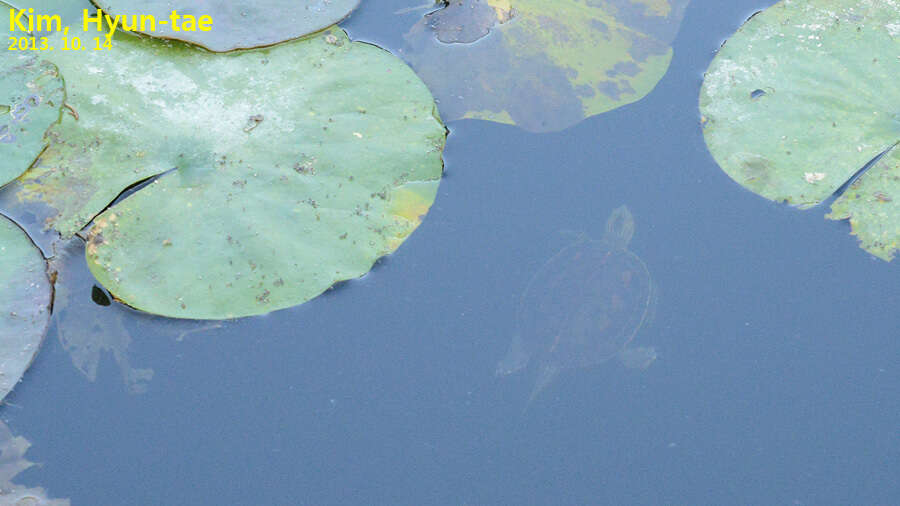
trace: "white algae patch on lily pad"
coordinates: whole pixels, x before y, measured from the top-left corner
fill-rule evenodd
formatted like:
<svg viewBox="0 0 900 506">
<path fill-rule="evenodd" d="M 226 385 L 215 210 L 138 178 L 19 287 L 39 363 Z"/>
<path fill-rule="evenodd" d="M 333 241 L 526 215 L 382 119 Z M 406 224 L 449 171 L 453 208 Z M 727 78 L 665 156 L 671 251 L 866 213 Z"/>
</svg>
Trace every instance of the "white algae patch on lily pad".
<svg viewBox="0 0 900 506">
<path fill-rule="evenodd" d="M 564 130 L 588 117 L 640 100 L 653 89 L 667 71 L 672 55 L 670 44 L 677 32 L 688 0 L 452 0 L 444 9 L 428 14 L 407 33 L 404 56 L 433 91 L 445 119 L 475 118 L 516 125 L 532 133 Z"/>
<path fill-rule="evenodd" d="M 900 70 L 900 0 L 785 0 L 752 17 L 724 44 L 707 71 L 700 97 L 703 129 L 708 148 L 722 169 L 739 184 L 766 198 L 806 207 L 824 202 L 878 155 L 887 153 L 858 177 L 833 203 L 830 219 L 848 219 L 864 250 L 889 261 L 900 245 L 900 149 L 892 147 L 900 140 L 900 87 L 896 86 Z"/>
<path fill-rule="evenodd" d="M 428 89 L 403 62 L 373 45 L 352 42 L 336 27 L 306 38 L 261 49 L 214 54 L 180 43 L 125 35 L 116 37 L 109 51 L 58 52 L 53 55 L 66 81 L 68 101 L 79 116 L 68 115 L 50 132 L 51 144 L 21 181 L 20 199 L 39 200 L 59 212 L 50 223 L 66 237 L 83 227 L 127 186 L 154 174 L 161 177 L 95 217 L 85 251 L 91 272 L 119 300 L 141 310 L 171 317 L 217 319 L 259 314 L 302 303 L 339 281 L 364 275 L 376 259 L 395 250 L 418 225 L 434 200 L 443 169 L 442 156 L 446 133 Z"/>
<path fill-rule="evenodd" d="M 361 0 L 116 0 L 93 0 L 96 4 L 112 17 L 123 15 L 128 25 L 150 36 L 169 38 L 191 42 L 217 52 L 265 46 L 300 37 L 321 30 L 342 20 L 358 5 Z M 154 22 L 151 29 L 149 16 L 153 17 Z M 144 23 L 143 29 L 140 24 L 142 14 Z M 178 17 L 173 19 L 173 10 Z"/>
<path fill-rule="evenodd" d="M 43 256 L 19 227 L 4 217 L 0 217 L 0 401 L 10 392 L 30 365 L 39 349 L 49 323 L 52 292 Z"/>
</svg>

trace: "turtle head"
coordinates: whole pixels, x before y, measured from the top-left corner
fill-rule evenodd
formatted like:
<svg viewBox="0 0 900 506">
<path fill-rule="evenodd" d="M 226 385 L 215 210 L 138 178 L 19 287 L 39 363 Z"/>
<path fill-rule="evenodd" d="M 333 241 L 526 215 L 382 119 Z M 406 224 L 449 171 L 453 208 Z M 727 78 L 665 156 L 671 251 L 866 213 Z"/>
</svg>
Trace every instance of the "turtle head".
<svg viewBox="0 0 900 506">
<path fill-rule="evenodd" d="M 608 219 L 605 234 L 602 241 L 611 249 L 626 249 L 634 233 L 634 221 L 632 215 L 627 207 L 623 205 L 613 211 Z"/>
</svg>

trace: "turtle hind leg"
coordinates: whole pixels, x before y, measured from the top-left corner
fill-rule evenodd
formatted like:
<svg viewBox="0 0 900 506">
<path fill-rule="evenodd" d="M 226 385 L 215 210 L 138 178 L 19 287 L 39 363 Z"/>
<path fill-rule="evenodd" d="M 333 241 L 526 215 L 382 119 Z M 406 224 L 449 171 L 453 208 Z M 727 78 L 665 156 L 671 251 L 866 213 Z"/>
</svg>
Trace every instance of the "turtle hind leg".
<svg viewBox="0 0 900 506">
<path fill-rule="evenodd" d="M 621 363 L 627 367 L 633 369 L 645 369 L 651 365 L 656 359 L 658 355 L 654 347 L 636 347 L 623 350 L 618 354 L 618 358 Z"/>
<path fill-rule="evenodd" d="M 527 352 L 520 336 L 517 333 L 513 338 L 508 351 L 504 358 L 500 360 L 495 370 L 495 376 L 506 376 L 514 373 L 522 369 L 528 364 L 530 357 L 529 353 Z"/>
</svg>

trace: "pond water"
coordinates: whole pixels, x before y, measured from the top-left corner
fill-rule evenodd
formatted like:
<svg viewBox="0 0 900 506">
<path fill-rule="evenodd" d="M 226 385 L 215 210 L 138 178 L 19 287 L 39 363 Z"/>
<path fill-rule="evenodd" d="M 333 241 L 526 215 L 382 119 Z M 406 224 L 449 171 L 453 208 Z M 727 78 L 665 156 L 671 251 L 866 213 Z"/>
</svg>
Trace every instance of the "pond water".
<svg viewBox="0 0 900 506">
<path fill-rule="evenodd" d="M 514 127 L 474 120 L 450 122 L 445 172 L 436 202 L 417 232 L 364 278 L 346 282 L 307 304 L 268 315 L 226 322 L 216 327 L 143 316 L 118 305 L 101 306 L 92 302 L 92 282 L 76 250 L 71 297 L 85 309 L 67 315 L 68 337 L 54 324 L 36 361 L 0 412 L 13 433 L 32 441 L 27 457 L 38 464 L 16 479 L 80 504 L 896 504 L 900 498 L 897 465 L 900 454 L 900 269 L 860 250 L 846 223 L 825 220 L 821 209 L 802 211 L 752 195 L 726 176 L 708 153 L 700 130 L 697 100 L 703 74 L 719 46 L 754 12 L 775 2 L 763 0 L 695 0 L 688 6 L 669 71 L 648 97 L 557 133 L 531 134 Z M 634 343 L 657 348 L 659 358 L 645 371 L 630 370 L 615 362 L 564 373 L 523 411 L 534 381 L 531 375 L 493 376 L 514 332 L 517 303 L 534 272 L 578 232 L 600 239 L 610 212 L 625 203 L 636 220 L 631 249 L 644 260 L 660 292 L 654 320 L 639 331 Z M 404 32 L 424 11 L 394 14 L 414 0 L 367 0 L 343 25 L 353 38 L 397 50 Z M 90 345 L 80 337 L 105 336 Z"/>
</svg>

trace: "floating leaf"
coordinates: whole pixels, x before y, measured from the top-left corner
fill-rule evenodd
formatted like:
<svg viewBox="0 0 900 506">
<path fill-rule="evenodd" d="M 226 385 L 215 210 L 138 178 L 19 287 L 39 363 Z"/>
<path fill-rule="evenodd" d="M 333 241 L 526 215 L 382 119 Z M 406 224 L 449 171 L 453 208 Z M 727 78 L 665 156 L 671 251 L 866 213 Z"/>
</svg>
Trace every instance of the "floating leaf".
<svg viewBox="0 0 900 506">
<path fill-rule="evenodd" d="M 60 120 L 60 110 L 63 105 L 65 94 L 63 81 L 54 65 L 40 58 L 33 50 L 2 50 L 0 54 L 0 161 L 0 186 L 4 185 L 26 171 L 46 145 L 45 133 L 49 127 Z M 0 38 L 7 44 L 12 35 L 8 30 L 8 8 L 0 4 L 0 9 L 4 22 L 0 23 Z"/>
<path fill-rule="evenodd" d="M 900 89 L 895 85 L 900 72 L 900 11 L 894 3 L 877 0 L 800 0 L 779 3 L 752 17 L 723 46 L 706 73 L 700 99 L 704 135 L 711 154 L 728 175 L 748 189 L 771 200 L 784 201 L 806 207 L 825 201 L 868 162 L 900 140 Z M 900 210 L 894 200 L 900 199 L 896 148 L 861 176 L 833 206 L 832 220 L 850 218 L 854 233 L 860 237 L 864 249 L 888 261 L 898 246 Z"/>
<path fill-rule="evenodd" d="M 40 346 L 49 323 L 51 298 L 51 286 L 46 271 L 46 263 L 43 257 L 21 229 L 5 217 L 0 217 L 0 291 L 0 401 L 10 392 L 30 365 Z"/>
<path fill-rule="evenodd" d="M 95 0 L 96 4 L 111 17 L 122 15 L 128 26 L 148 35 L 191 42 L 213 51 L 220 52 L 243 48 L 262 47 L 297 38 L 326 28 L 342 20 L 359 4 L 359 0 L 256 0 L 252 2 L 232 0 Z M 208 16 L 210 22 L 206 31 L 202 29 L 202 16 Z M 149 17 L 153 17 L 154 22 L 152 30 Z M 179 18 L 172 18 L 173 10 Z"/>
<path fill-rule="evenodd" d="M 80 113 L 79 121 L 67 116 L 53 132 L 54 141 L 23 181 L 22 198 L 41 199 L 60 212 L 54 225 L 65 234 L 72 234 L 134 180 L 176 168 L 103 213 L 93 223 L 86 254 L 92 272 L 117 298 L 136 308 L 166 316 L 212 319 L 258 314 L 302 303 L 339 281 L 364 275 L 378 257 L 392 252 L 419 223 L 433 201 L 441 175 L 445 129 L 435 114 L 433 99 L 422 82 L 400 60 L 369 44 L 351 43 L 342 30 L 336 27 L 310 38 L 263 49 L 216 55 L 180 44 L 127 36 L 114 40 L 112 50 L 56 53 L 71 102 Z"/>
<path fill-rule="evenodd" d="M 475 118 L 516 125 L 528 131 L 541 132 L 562 130 L 586 118 L 639 100 L 651 91 L 666 72 L 672 56 L 670 44 L 676 33 L 688 0 L 452 0 L 447 7 L 426 16 L 406 34 L 405 56 L 435 94 L 444 117 L 448 119 Z"/>
</svg>

